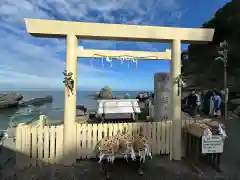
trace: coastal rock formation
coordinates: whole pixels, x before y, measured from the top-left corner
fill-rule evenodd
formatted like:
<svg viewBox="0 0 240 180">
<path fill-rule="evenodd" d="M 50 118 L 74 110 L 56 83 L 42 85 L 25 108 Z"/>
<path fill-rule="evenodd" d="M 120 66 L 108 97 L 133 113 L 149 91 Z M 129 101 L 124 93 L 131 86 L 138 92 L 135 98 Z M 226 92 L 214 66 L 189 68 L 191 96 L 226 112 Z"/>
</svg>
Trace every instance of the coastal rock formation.
<svg viewBox="0 0 240 180">
<path fill-rule="evenodd" d="M 47 97 L 40 98 L 36 98 L 26 101 L 21 102 L 19 103 L 19 107 L 26 107 L 30 105 L 36 106 L 40 106 L 45 104 L 46 103 L 51 103 L 53 101 L 53 97 L 51 96 L 45 96 Z"/>
<path fill-rule="evenodd" d="M 13 107 L 17 107 L 19 102 L 17 101 L 7 100 L 3 100 L 5 101 L 0 101 L 0 109 L 10 108 Z"/>
<path fill-rule="evenodd" d="M 88 112 L 81 109 L 77 109 L 76 111 L 76 115 L 77 117 L 79 116 L 83 116 Z"/>
<path fill-rule="evenodd" d="M 95 99 L 113 99 L 112 90 L 110 87 L 106 86 L 99 91 L 101 92 L 97 92 L 94 94 L 90 94 L 87 96 L 93 97 Z"/>
<path fill-rule="evenodd" d="M 15 107 L 17 106 L 19 102 L 23 97 L 21 94 L 12 92 L 9 92 L 5 93 L 0 93 L 0 109 L 6 108 Z"/>
<path fill-rule="evenodd" d="M 76 106 L 77 112 L 80 112 L 78 113 L 83 114 L 87 112 L 87 108 L 83 105 L 78 105 Z"/>
<path fill-rule="evenodd" d="M 29 105 L 36 106 L 40 106 L 45 104 L 46 103 L 51 103 L 53 101 L 53 97 L 52 96 L 48 96 L 41 98 L 34 98 L 30 100 L 24 101 L 20 101 L 24 98 L 23 97 L 20 93 L 7 92 L 3 92 L 5 93 L 0 93 L 0 109 L 10 108 L 14 107 L 19 108 L 28 107 Z"/>
<path fill-rule="evenodd" d="M 8 92 L 3 92 L 5 93 L 0 93 L 0 101 L 4 101 L 7 100 L 5 101 L 10 100 L 15 101 L 19 101 L 23 99 L 23 97 L 20 93 Z"/>
<path fill-rule="evenodd" d="M 112 99 L 113 97 L 112 93 L 112 89 L 110 87 L 106 86 L 103 88 L 102 88 L 99 94 L 99 98 L 102 99 Z"/>
</svg>

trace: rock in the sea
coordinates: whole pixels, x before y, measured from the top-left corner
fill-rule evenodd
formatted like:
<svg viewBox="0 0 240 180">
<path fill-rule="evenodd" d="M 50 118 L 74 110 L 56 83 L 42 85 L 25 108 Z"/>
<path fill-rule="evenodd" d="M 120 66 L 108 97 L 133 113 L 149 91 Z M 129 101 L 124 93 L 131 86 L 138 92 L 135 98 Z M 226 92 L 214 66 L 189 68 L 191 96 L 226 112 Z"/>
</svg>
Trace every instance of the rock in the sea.
<svg viewBox="0 0 240 180">
<path fill-rule="evenodd" d="M 82 112 L 85 113 L 87 112 L 87 108 L 83 105 L 77 105 L 76 108 L 78 113 L 78 110 L 84 111 Z"/>
<path fill-rule="evenodd" d="M 110 87 L 104 86 L 106 87 L 102 88 L 99 94 L 99 98 L 104 99 L 112 99 L 113 98 L 112 91 Z"/>
<path fill-rule="evenodd" d="M 87 113 L 81 109 L 77 109 L 76 111 L 76 115 L 77 117 L 79 116 L 83 116 Z"/>
<path fill-rule="evenodd" d="M 22 100 L 23 96 L 19 93 L 9 92 L 3 92 L 5 93 L 0 93 L 0 101 L 9 101 L 7 100 L 12 101 L 18 101 Z"/>
<path fill-rule="evenodd" d="M 53 101 L 53 97 L 49 95 L 50 96 L 48 96 L 41 98 L 36 98 L 26 101 L 24 101 L 19 103 L 19 107 L 26 107 L 30 105 L 36 106 L 40 106 L 45 104 L 46 103 L 51 103 Z"/>
<path fill-rule="evenodd" d="M 2 101 L 0 99 L 0 109 L 10 108 L 13 107 L 17 107 L 19 102 L 17 101 L 10 100 L 6 100 Z"/>
<path fill-rule="evenodd" d="M 15 107 L 18 105 L 18 101 L 20 101 L 23 97 L 22 95 L 18 93 L 8 92 L 6 93 L 0 93 L 0 109 Z"/>
</svg>

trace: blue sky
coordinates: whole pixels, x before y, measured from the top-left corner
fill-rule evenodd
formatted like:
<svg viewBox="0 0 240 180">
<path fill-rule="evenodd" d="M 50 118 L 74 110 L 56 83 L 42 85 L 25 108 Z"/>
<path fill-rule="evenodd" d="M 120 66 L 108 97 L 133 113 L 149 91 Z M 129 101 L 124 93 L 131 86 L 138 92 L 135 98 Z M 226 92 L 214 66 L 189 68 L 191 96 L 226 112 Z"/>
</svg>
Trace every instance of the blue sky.
<svg viewBox="0 0 240 180">
<path fill-rule="evenodd" d="M 63 79 L 62 72 L 65 68 L 65 40 L 61 39 L 44 39 L 32 37 L 26 33 L 24 18 L 38 18 L 64 20 L 98 22 L 128 24 L 154 25 L 161 26 L 196 27 L 200 27 L 202 23 L 212 18 L 217 9 L 218 9 L 230 0 L 200 0 L 202 1 L 191 0 L 91 0 L 1 0 L 0 7 L 0 89 L 63 89 Z M 78 59 L 78 88 L 86 90 L 97 90 L 105 85 L 109 85 L 115 90 L 149 90 L 153 89 L 153 76 L 155 72 L 168 72 L 169 68 L 168 61 L 151 61 L 143 60 L 138 63 L 138 69 L 133 63 L 129 69 L 127 63 L 121 64 L 116 59 L 111 68 L 106 61 L 104 68 L 101 68 L 101 59 L 93 59 L 93 66 L 90 65 L 90 59 Z M 79 47 L 81 44 L 84 48 L 101 49 L 128 50 L 159 51 L 163 51 L 170 46 L 167 44 L 153 43 L 105 41 L 89 41 L 79 41 Z M 188 46 L 183 45 L 182 50 Z"/>
</svg>

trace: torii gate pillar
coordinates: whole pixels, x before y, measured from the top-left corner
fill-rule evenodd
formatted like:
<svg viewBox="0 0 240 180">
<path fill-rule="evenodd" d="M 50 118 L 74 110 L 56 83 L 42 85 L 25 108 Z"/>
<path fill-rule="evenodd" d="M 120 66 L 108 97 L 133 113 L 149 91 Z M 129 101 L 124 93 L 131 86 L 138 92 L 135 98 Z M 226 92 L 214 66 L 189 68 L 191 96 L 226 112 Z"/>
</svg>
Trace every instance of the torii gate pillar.
<svg viewBox="0 0 240 180">
<path fill-rule="evenodd" d="M 76 96 L 77 90 L 76 92 L 77 84 L 77 53 L 78 41 L 77 37 L 73 34 L 69 34 L 66 38 L 66 71 L 68 72 L 72 72 L 73 74 L 72 78 L 74 81 L 74 86 L 73 91 L 69 93 L 67 88 L 66 85 L 64 90 L 65 92 L 64 114 L 64 126 L 63 147 L 63 161 L 64 165 L 72 165 L 76 160 L 76 155 L 75 146 L 76 142 L 75 135 L 76 127 L 75 123 L 76 115 Z"/>
<path fill-rule="evenodd" d="M 170 119 L 172 119 L 172 159 L 175 160 L 181 160 L 182 155 L 181 151 L 182 143 L 182 135 L 181 128 L 182 124 L 181 117 L 181 89 L 178 84 L 179 83 L 172 82 L 172 88 L 171 103 L 171 108 Z M 172 60 L 170 61 L 171 65 L 171 71 L 170 69 L 172 80 L 172 81 L 179 77 L 180 74 L 181 76 L 181 41 L 178 39 L 176 39 L 172 41 Z"/>
</svg>

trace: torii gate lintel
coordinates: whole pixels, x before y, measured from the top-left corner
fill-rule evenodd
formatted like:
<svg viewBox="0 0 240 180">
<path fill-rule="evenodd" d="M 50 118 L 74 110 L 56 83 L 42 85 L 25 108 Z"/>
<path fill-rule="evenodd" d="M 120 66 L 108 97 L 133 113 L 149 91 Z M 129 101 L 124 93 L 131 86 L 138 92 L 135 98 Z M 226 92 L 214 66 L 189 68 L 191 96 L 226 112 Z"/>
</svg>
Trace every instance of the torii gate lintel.
<svg viewBox="0 0 240 180">
<path fill-rule="evenodd" d="M 84 22 L 78 22 L 66 21 L 52 20 L 32 19 L 24 18 L 25 22 L 28 33 L 34 36 L 39 37 L 58 38 L 56 37 L 64 38 L 69 35 L 73 34 L 77 36 L 81 40 L 85 39 L 90 40 L 111 40 L 126 41 L 159 42 L 163 42 L 172 43 L 172 40 L 177 39 L 181 40 L 182 43 L 203 43 L 212 41 L 214 30 L 215 29 L 194 28 L 167 27 L 135 25 L 119 24 L 96 23 Z"/>
</svg>

